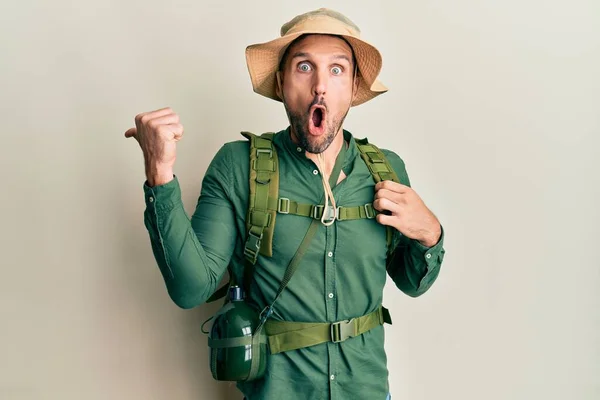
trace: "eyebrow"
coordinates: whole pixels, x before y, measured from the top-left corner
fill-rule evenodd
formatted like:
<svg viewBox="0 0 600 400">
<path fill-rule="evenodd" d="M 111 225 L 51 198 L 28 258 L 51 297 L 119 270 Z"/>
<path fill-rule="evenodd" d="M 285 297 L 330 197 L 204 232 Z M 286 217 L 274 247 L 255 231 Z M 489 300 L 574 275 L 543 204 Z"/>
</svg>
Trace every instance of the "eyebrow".
<svg viewBox="0 0 600 400">
<path fill-rule="evenodd" d="M 340 55 L 336 55 L 335 54 L 334 59 L 342 59 L 346 60 L 349 64 L 353 64 L 352 63 L 349 57 L 345 55 L 341 54 Z"/>
<path fill-rule="evenodd" d="M 298 52 L 296 53 L 291 57 L 292 59 L 297 58 L 303 57 L 301 58 L 308 57 L 309 55 L 309 53 L 302 52 Z"/>
<path fill-rule="evenodd" d="M 298 52 L 293 54 L 292 59 L 297 58 L 308 58 L 312 55 L 310 53 L 302 52 Z M 349 64 L 353 64 L 352 63 L 349 57 L 343 54 L 337 54 L 332 57 L 335 59 L 342 59 L 346 60 Z"/>
</svg>

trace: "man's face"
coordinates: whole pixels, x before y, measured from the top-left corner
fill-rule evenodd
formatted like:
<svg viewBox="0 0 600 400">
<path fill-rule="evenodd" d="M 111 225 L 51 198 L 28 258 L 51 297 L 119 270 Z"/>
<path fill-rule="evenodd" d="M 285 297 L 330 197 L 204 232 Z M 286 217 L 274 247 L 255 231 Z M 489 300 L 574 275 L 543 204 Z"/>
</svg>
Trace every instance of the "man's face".
<svg viewBox="0 0 600 400">
<path fill-rule="evenodd" d="M 352 49 L 344 40 L 333 36 L 321 35 L 309 35 L 299 40 L 289 48 L 287 58 L 281 72 L 281 87 L 278 86 L 278 94 L 282 98 L 292 129 L 292 133 L 304 149 L 311 153 L 318 154 L 327 149 L 339 131 L 352 102 L 356 89 L 355 85 Z"/>
</svg>

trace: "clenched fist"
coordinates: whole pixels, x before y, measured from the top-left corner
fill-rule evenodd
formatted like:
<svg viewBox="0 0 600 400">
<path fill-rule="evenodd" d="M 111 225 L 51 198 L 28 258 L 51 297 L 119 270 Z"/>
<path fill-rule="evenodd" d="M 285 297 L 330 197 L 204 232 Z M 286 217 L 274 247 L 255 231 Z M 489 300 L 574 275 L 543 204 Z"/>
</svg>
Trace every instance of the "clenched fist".
<svg viewBox="0 0 600 400">
<path fill-rule="evenodd" d="M 128 129 L 125 133 L 126 138 L 133 137 L 137 140 L 143 152 L 144 158 L 147 181 L 150 186 L 154 186 L 164 184 L 173 179 L 173 168 L 176 157 L 176 142 L 182 138 L 183 134 L 183 127 L 180 122 L 179 116 L 170 108 L 164 108 L 159 110 L 138 114 L 135 118 L 135 127 Z"/>
</svg>

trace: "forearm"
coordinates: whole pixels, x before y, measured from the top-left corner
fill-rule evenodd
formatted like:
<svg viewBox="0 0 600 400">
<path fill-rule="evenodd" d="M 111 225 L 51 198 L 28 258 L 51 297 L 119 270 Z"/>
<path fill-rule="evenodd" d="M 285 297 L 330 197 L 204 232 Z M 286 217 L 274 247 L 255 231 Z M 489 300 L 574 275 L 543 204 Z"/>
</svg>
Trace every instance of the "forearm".
<svg viewBox="0 0 600 400">
<path fill-rule="evenodd" d="M 174 174 L 172 165 L 163 165 L 159 164 L 152 160 L 145 159 L 145 170 L 148 187 L 154 187 L 164 185 L 170 182 L 174 179 Z"/>
</svg>

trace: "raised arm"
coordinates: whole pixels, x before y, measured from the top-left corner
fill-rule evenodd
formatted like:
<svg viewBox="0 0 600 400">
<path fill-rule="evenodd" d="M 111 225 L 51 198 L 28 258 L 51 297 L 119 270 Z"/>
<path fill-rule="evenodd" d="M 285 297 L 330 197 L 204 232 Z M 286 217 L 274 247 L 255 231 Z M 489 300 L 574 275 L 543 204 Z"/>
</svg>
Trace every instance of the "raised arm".
<svg viewBox="0 0 600 400">
<path fill-rule="evenodd" d="M 140 144 L 144 155 L 147 179 L 143 186 L 146 205 L 144 213 L 144 222 L 149 234 L 153 253 L 166 285 L 169 296 L 181 308 L 191 308 L 203 303 L 216 289 L 226 270 L 234 248 L 236 237 L 234 215 L 229 196 L 229 163 L 226 145 L 219 151 L 210 164 L 203 180 L 201 192 L 191 220 L 186 213 L 182 201 L 179 181 L 172 171 L 175 160 L 175 144 L 183 134 L 183 129 L 179 123 L 179 118 L 169 109 L 162 109 L 154 112 L 141 114 L 136 117 L 136 127 L 126 131 L 126 137 L 135 137 Z"/>
</svg>

